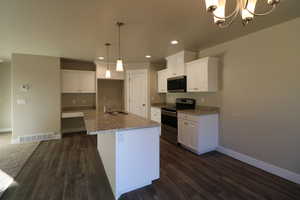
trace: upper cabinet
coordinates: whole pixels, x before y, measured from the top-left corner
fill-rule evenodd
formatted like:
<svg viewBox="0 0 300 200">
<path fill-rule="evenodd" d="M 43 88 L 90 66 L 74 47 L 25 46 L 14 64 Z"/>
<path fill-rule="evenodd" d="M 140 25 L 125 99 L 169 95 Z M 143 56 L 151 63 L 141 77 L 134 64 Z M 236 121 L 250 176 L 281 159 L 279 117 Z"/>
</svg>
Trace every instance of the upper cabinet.
<svg viewBox="0 0 300 200">
<path fill-rule="evenodd" d="M 163 69 L 165 70 L 161 70 L 157 72 L 157 76 L 158 84 L 157 83 L 158 89 L 158 93 L 166 93 L 167 91 L 167 77 L 168 73 L 167 69 Z"/>
<path fill-rule="evenodd" d="M 95 93 L 96 91 L 96 83 L 95 78 L 96 80 L 96 75 L 94 71 L 88 71 L 70 70 L 62 70 L 61 74 L 62 78 L 62 93 Z"/>
<path fill-rule="evenodd" d="M 177 53 L 166 58 L 167 62 L 168 78 L 186 75 L 185 68 L 185 63 L 193 60 L 196 59 L 197 55 L 195 52 L 186 51 L 182 51 L 178 53 Z"/>
<path fill-rule="evenodd" d="M 199 59 L 198 59 L 188 63 L 186 63 L 187 86 L 187 92 L 214 92 L 218 91 L 218 65 L 219 61 L 218 58 L 212 57 L 207 57 Z"/>
<path fill-rule="evenodd" d="M 116 68 L 115 64 L 111 64 L 110 63 L 109 68 L 111 72 L 111 78 L 106 78 L 105 75 L 107 67 L 105 63 L 97 63 L 97 78 L 100 79 L 107 79 L 120 80 L 124 80 L 125 78 L 125 73 L 123 72 L 118 72 L 117 73 Z"/>
</svg>

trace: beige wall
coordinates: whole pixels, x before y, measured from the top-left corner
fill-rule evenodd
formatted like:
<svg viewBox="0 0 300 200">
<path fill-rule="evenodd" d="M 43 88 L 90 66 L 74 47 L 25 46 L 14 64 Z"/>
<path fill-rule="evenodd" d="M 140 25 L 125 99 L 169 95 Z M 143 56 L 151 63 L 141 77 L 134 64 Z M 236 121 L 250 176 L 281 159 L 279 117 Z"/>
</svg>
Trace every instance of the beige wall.
<svg viewBox="0 0 300 200">
<path fill-rule="evenodd" d="M 277 166 L 300 174 L 299 144 L 300 140 L 300 77 L 300 61 L 299 57 L 300 53 L 300 18 L 297 19 L 275 26 L 269 28 L 229 42 L 204 50 L 199 53 L 200 57 L 207 56 L 220 56 L 223 63 L 223 88 L 220 93 L 222 112 L 221 118 L 222 122 L 221 127 L 220 144 L 225 147 Z"/>
<path fill-rule="evenodd" d="M 107 109 L 118 110 L 124 110 L 124 81 L 122 80 L 105 80 L 99 79 L 97 85 L 98 83 L 98 110 L 100 111 L 104 111 L 104 107 L 105 105 Z"/>
<path fill-rule="evenodd" d="M 61 100 L 60 74 L 60 65 L 59 58 L 52 57 L 18 54 L 12 54 L 12 115 L 13 137 L 28 135 L 32 135 L 40 133 L 56 132 L 56 133 L 60 132 Z M 20 90 L 21 84 L 29 84 L 30 88 L 27 92 Z M 24 99 L 28 102 L 24 105 L 17 104 L 18 99 Z"/>
<path fill-rule="evenodd" d="M 11 128 L 11 103 L 10 105 L 11 99 L 11 91 L 10 93 L 11 88 L 11 84 L 10 73 L 11 69 L 10 64 L 9 62 L 2 62 L 4 63 L 0 63 L 0 133 L 2 129 L 4 131 Z"/>
</svg>

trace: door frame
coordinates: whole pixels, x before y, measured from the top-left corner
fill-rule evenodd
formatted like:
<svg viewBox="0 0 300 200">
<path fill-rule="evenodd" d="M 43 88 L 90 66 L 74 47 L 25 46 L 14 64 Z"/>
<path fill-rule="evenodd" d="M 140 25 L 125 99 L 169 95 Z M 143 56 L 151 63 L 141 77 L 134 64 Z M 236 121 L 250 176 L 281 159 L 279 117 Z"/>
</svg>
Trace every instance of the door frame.
<svg viewBox="0 0 300 200">
<path fill-rule="evenodd" d="M 131 74 L 135 72 L 140 72 L 145 73 L 146 77 L 146 86 L 145 90 L 147 91 L 146 96 L 146 118 L 149 119 L 149 113 L 150 105 L 149 107 L 150 101 L 150 97 L 149 80 L 149 70 L 147 69 L 133 69 L 131 70 L 127 70 L 125 76 L 125 108 L 126 112 L 129 112 L 129 98 L 130 90 L 129 86 L 130 78 Z"/>
</svg>

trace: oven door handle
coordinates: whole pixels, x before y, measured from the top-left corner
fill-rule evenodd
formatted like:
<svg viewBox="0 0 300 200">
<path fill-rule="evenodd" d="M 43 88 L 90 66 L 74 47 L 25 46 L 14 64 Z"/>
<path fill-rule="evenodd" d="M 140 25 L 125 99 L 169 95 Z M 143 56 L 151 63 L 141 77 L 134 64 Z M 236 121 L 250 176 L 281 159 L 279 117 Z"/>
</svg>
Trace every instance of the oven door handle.
<svg viewBox="0 0 300 200">
<path fill-rule="evenodd" d="M 164 115 L 173 117 L 177 117 L 177 116 L 176 112 L 167 111 L 163 110 L 161 114 Z"/>
</svg>

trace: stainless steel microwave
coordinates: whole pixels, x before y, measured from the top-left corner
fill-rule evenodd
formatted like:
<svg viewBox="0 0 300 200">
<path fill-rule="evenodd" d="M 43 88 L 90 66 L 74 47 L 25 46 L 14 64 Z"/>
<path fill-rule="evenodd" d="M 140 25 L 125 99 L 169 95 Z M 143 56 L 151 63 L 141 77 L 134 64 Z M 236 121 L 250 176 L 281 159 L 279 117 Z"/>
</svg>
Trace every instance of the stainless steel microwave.
<svg viewBox="0 0 300 200">
<path fill-rule="evenodd" d="M 187 83 L 187 79 L 186 76 L 179 76 L 177 77 L 168 78 L 167 81 L 167 88 L 168 92 L 172 93 L 179 92 L 186 92 Z"/>
</svg>

